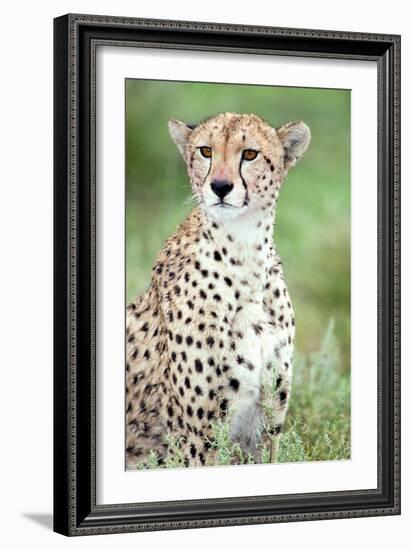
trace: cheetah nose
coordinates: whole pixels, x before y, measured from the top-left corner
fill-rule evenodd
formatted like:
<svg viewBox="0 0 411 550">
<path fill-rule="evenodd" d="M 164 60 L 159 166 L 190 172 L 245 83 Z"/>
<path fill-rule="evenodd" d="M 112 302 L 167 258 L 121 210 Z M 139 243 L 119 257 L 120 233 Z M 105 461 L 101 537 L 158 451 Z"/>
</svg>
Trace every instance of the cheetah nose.
<svg viewBox="0 0 411 550">
<path fill-rule="evenodd" d="M 223 200 L 226 195 L 232 190 L 233 186 L 233 184 L 226 180 L 213 180 L 210 185 L 212 190 L 220 199 L 221 200 Z"/>
</svg>

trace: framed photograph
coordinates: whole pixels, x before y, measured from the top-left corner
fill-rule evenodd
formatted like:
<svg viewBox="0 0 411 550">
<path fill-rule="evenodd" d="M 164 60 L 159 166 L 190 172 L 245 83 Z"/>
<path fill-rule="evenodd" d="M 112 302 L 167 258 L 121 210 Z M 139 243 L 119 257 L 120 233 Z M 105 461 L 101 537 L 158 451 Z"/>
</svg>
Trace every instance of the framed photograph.
<svg viewBox="0 0 411 550">
<path fill-rule="evenodd" d="M 54 530 L 66 536 L 400 514 L 400 36 L 67 14 L 54 20 L 55 340 L 54 393 Z"/>
</svg>

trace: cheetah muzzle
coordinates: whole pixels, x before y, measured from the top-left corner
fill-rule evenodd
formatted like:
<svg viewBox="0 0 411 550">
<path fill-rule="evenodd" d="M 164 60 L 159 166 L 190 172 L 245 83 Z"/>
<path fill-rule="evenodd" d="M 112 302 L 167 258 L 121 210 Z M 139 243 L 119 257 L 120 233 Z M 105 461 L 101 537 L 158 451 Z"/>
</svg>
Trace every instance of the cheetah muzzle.
<svg viewBox="0 0 411 550">
<path fill-rule="evenodd" d="M 161 465 L 173 451 L 169 440 L 177 441 L 186 466 L 212 465 L 218 452 L 213 444 L 214 425 L 219 422 L 228 422 L 230 437 L 247 456 L 259 461 L 262 447 L 268 444 L 271 450 L 270 459 L 274 461 L 290 395 L 295 324 L 292 306 L 284 279 L 282 265 L 273 240 L 276 205 L 282 183 L 289 170 L 305 152 L 310 142 L 310 129 L 302 122 L 292 122 L 276 130 L 256 115 L 225 113 L 209 118 L 194 128 L 174 119 L 169 122 L 170 133 L 185 161 L 197 206 L 169 239 L 157 257 L 150 286 L 127 307 L 126 421 L 127 468 L 143 467 L 153 454 Z"/>
</svg>

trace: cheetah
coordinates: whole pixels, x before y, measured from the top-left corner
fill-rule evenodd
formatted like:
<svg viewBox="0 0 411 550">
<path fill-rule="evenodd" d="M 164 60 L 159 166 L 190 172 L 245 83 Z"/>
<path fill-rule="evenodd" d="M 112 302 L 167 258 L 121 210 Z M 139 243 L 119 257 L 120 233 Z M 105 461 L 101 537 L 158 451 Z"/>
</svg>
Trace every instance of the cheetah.
<svg viewBox="0 0 411 550">
<path fill-rule="evenodd" d="M 156 259 L 149 287 L 127 307 L 126 340 L 126 464 L 128 469 L 144 467 L 151 452 L 163 465 L 170 446 L 170 436 L 179 442 L 186 466 L 212 465 L 216 452 L 212 437 L 213 422 L 228 420 L 230 439 L 255 461 L 261 461 L 261 450 L 265 442 L 270 441 L 270 457 L 274 463 L 290 397 L 295 323 L 293 309 L 284 278 L 282 264 L 273 239 L 277 198 L 285 176 L 307 149 L 311 138 L 310 128 L 303 121 L 291 122 L 277 129 L 255 114 L 222 113 L 211 117 L 194 127 L 177 120 L 169 120 L 169 131 L 186 164 L 196 207 L 168 240 Z"/>
</svg>

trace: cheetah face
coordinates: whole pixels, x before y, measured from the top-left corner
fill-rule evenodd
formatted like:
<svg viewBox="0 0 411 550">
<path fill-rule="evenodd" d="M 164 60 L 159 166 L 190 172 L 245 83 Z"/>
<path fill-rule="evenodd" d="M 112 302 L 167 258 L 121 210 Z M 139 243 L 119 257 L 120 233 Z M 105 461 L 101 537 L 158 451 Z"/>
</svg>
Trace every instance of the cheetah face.
<svg viewBox="0 0 411 550">
<path fill-rule="evenodd" d="M 170 132 L 186 163 L 191 182 L 193 192 L 203 210 L 210 218 L 218 220 L 233 219 L 247 212 L 259 212 L 274 209 L 281 184 L 290 167 L 294 165 L 308 147 L 310 139 L 310 129 L 302 122 L 290 123 L 276 130 L 256 115 L 242 115 L 230 113 L 224 113 L 208 119 L 199 125 L 194 127 L 173 119 L 169 123 Z"/>
</svg>

